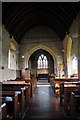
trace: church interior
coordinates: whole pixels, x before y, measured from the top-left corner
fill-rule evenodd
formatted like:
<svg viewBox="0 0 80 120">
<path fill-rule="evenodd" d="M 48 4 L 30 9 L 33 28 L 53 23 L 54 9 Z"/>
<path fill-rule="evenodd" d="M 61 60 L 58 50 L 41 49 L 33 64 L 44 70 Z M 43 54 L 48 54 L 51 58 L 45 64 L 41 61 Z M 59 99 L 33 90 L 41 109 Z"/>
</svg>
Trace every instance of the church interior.
<svg viewBox="0 0 80 120">
<path fill-rule="evenodd" d="M 63 119 L 67 120 L 69 119 L 80 120 L 80 2 L 0 2 L 0 10 L 2 13 L 1 27 L 0 34 L 0 116 L 1 120 L 36 120 L 40 119 L 52 120 L 50 119 L 58 120 Z"/>
</svg>

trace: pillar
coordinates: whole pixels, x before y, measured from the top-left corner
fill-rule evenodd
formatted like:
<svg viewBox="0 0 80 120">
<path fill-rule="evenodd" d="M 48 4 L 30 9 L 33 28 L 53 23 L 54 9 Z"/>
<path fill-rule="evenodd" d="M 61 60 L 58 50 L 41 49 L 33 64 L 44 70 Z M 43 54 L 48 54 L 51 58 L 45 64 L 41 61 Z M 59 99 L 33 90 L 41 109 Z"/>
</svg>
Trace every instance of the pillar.
<svg viewBox="0 0 80 120">
<path fill-rule="evenodd" d="M 80 81 L 80 13 L 79 11 L 78 22 L 78 75 Z"/>
<path fill-rule="evenodd" d="M 0 0 L 0 82 L 2 79 L 2 2 Z M 0 120 L 2 119 L 2 113 L 0 111 Z M 2 85 L 0 83 L 0 92 L 2 89 Z M 2 103 L 0 100 L 0 107 Z"/>
</svg>

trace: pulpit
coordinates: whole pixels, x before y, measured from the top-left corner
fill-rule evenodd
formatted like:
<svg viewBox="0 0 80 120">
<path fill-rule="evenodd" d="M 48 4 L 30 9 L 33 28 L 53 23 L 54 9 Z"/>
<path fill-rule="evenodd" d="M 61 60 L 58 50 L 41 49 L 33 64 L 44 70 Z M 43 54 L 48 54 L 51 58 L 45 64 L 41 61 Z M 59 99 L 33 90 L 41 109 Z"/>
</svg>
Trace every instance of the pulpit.
<svg viewBox="0 0 80 120">
<path fill-rule="evenodd" d="M 28 68 L 24 69 L 22 69 L 22 79 L 26 79 L 29 80 L 30 78 L 30 69 Z"/>
</svg>

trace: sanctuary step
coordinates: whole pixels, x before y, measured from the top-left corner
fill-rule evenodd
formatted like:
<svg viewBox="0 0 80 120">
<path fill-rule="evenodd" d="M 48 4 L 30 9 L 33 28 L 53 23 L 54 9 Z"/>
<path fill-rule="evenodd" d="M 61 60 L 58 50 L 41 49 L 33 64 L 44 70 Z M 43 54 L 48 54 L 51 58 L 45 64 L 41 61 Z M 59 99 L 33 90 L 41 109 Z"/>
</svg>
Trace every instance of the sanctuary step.
<svg viewBox="0 0 80 120">
<path fill-rule="evenodd" d="M 48 83 L 48 80 L 41 79 L 43 80 L 39 80 L 37 81 L 37 85 L 50 85 L 50 83 Z"/>
</svg>

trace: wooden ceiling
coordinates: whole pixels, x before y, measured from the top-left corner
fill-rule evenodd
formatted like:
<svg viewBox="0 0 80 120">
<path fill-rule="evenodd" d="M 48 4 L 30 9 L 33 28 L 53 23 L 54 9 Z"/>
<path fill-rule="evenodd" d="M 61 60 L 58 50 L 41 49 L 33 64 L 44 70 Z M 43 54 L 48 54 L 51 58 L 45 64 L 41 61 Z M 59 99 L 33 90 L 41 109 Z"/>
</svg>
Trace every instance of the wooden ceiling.
<svg viewBox="0 0 80 120">
<path fill-rule="evenodd" d="M 66 32 L 69 32 L 69 29 L 71 25 L 72 24 L 74 19 L 76 19 L 76 17 L 78 13 L 80 10 L 80 2 L 48 2 L 3 2 L 2 5 L 2 23 L 5 27 L 8 32 L 10 33 L 10 38 L 12 35 L 17 42 L 18 43 L 20 43 L 20 41 L 23 35 L 29 30 L 33 27 L 39 25 L 44 25 L 50 28 L 57 33 L 62 41 L 66 34 Z"/>
</svg>

